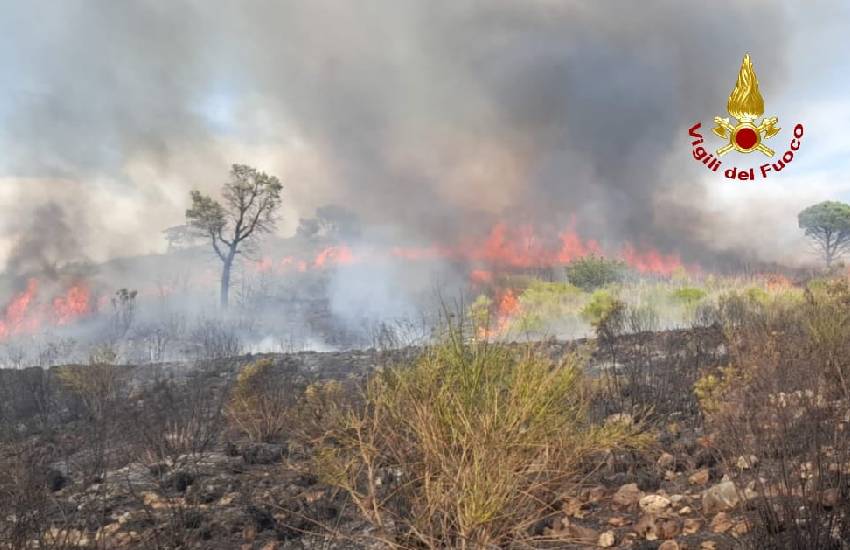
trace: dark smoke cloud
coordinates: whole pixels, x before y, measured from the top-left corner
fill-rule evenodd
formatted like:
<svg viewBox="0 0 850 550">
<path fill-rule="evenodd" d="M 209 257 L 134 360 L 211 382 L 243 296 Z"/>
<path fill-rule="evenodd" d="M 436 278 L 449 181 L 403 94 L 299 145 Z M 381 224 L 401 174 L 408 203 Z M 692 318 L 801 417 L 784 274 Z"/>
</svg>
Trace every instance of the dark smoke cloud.
<svg viewBox="0 0 850 550">
<path fill-rule="evenodd" d="M 59 278 L 61 269 L 69 264 L 85 261 L 76 236 L 81 232 L 78 228 L 74 228 L 67 218 L 65 211 L 57 203 L 49 202 L 36 208 L 29 220 L 21 224 L 19 237 L 10 254 L 6 264 L 6 272 L 17 280 L 36 275 L 50 279 Z"/>
<path fill-rule="evenodd" d="M 687 126 L 721 113 L 744 51 L 752 54 L 763 88 L 779 95 L 787 54 L 777 36 L 793 32 L 793 25 L 775 3 L 719 1 L 702 8 L 680 1 L 627 2 L 530 0 L 446 1 L 370 0 L 355 3 L 330 0 L 214 2 L 182 0 L 128 2 L 68 0 L 18 3 L 3 11 L 0 40 L 12 86 L 0 95 L 0 113 L 4 118 L 0 164 L 7 177 L 109 178 L 111 194 L 138 196 L 138 207 L 129 217 L 146 222 L 132 244 L 122 235 L 122 250 L 144 249 L 167 226 L 180 221 L 189 187 L 215 188 L 223 181 L 228 162 L 252 161 L 271 171 L 284 167 L 302 151 L 314 160 L 285 185 L 288 198 L 301 215 L 328 201 L 347 205 L 372 224 L 395 227 L 401 235 L 427 240 L 480 231 L 501 217 L 561 227 L 574 216 L 586 233 L 614 244 L 624 239 L 648 243 L 692 257 L 707 255 L 704 239 L 713 220 L 701 210 L 702 186 L 688 159 Z M 110 226 L 91 238 L 109 240 Z"/>
</svg>

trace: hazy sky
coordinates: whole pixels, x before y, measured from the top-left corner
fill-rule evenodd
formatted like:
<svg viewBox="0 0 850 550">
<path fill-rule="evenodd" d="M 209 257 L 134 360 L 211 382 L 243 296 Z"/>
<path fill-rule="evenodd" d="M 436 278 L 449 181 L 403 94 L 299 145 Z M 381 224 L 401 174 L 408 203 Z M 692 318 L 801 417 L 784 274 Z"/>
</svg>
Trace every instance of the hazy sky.
<svg viewBox="0 0 850 550">
<path fill-rule="evenodd" d="M 699 5 L 677 1 L 434 0 L 168 1 L 65 0 L 61 2 L 0 0 L 0 231 L 0 268 L 23 233 L 65 221 L 52 235 L 73 232 L 75 246 L 53 247 L 56 261 L 164 251 L 161 229 L 181 223 L 191 187 L 215 192 L 232 162 L 249 163 L 280 177 L 286 188 L 280 234 L 291 234 L 299 217 L 330 201 L 349 206 L 371 224 L 392 228 L 400 237 L 429 241 L 481 230 L 497 219 L 559 225 L 574 217 L 589 236 L 614 243 L 628 239 L 700 258 L 726 252 L 797 263 L 806 249 L 796 225 L 796 212 L 813 202 L 828 199 L 850 200 L 849 99 L 850 6 L 841 0 L 796 2 L 722 1 Z M 687 128 L 700 119 L 708 135 L 712 116 L 723 115 L 744 52 L 751 52 L 768 115 L 778 115 L 782 132 L 770 142 L 781 155 L 797 121 L 807 128 L 802 148 L 786 171 L 759 182 L 729 182 L 691 160 Z M 726 165 L 757 166 L 763 160 L 730 154 Z M 59 205 L 62 215 L 45 215 L 47 203 Z"/>
</svg>

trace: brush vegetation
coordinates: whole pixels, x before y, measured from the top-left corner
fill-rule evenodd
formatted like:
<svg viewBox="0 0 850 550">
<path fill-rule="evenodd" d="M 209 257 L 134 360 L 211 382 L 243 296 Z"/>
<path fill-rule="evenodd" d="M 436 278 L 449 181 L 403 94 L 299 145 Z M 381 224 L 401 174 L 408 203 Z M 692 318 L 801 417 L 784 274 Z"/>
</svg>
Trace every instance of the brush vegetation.
<svg viewBox="0 0 850 550">
<path fill-rule="evenodd" d="M 360 510 L 388 540 L 407 540 L 410 544 L 431 547 L 480 548 L 529 538 L 533 524 L 546 517 L 548 507 L 583 478 L 601 451 L 641 445 L 648 441 L 633 424 L 615 423 L 599 427 L 588 419 L 589 394 L 583 378 L 580 358 L 571 356 L 556 364 L 529 348 L 519 351 L 464 337 L 462 330 L 454 328 L 440 345 L 430 348 L 412 365 L 387 369 L 369 381 L 358 404 L 340 410 L 332 420 L 316 462 L 325 480 L 347 491 Z"/>
</svg>

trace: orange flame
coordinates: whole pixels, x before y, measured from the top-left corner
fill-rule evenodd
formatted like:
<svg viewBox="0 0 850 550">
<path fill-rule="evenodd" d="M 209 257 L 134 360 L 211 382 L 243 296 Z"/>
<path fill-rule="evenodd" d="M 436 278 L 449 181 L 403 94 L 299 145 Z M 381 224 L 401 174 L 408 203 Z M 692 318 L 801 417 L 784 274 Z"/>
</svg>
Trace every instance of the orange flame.
<svg viewBox="0 0 850 550">
<path fill-rule="evenodd" d="M 684 269 L 680 259 L 677 254 L 665 255 L 654 249 L 650 249 L 643 251 L 638 251 L 633 245 L 626 243 L 622 248 L 620 256 L 630 267 L 642 273 L 657 274 L 669 276 L 678 270 Z"/>
<path fill-rule="evenodd" d="M 81 283 L 73 286 L 66 291 L 63 295 L 55 297 L 49 304 L 37 304 L 39 284 L 35 278 L 30 278 L 27 282 L 26 289 L 15 296 L 5 308 L 3 316 L 0 320 L 0 339 L 5 339 L 11 336 L 36 332 L 41 326 L 44 319 L 58 326 L 67 325 L 77 318 L 87 315 L 92 312 L 90 305 L 90 292 L 87 286 Z"/>
<path fill-rule="evenodd" d="M 90 312 L 90 304 L 89 306 L 90 292 L 87 286 L 78 284 L 69 289 L 64 295 L 53 299 L 53 315 L 56 325 L 65 325 L 77 318 L 85 315 Z"/>
<path fill-rule="evenodd" d="M 345 246 L 332 246 L 324 249 L 317 255 L 313 263 L 317 268 L 321 268 L 327 265 L 332 264 L 342 265 L 349 264 L 354 262 L 354 257 L 351 250 Z"/>
<path fill-rule="evenodd" d="M 0 320 L 0 338 L 4 339 L 11 335 L 36 329 L 39 323 L 37 319 L 28 315 L 31 303 L 35 298 L 38 288 L 38 284 L 36 279 L 32 278 L 28 280 L 26 289 L 13 298 L 7 306 L 5 310 L 3 319 Z"/>
<path fill-rule="evenodd" d="M 413 262 L 424 261 L 449 260 L 471 264 L 470 280 L 477 285 L 491 280 L 493 269 L 531 269 L 561 266 L 590 255 L 602 256 L 606 255 L 601 245 L 593 239 L 584 239 L 577 233 L 573 223 L 559 233 L 557 240 L 541 238 L 529 224 L 513 228 L 504 223 L 496 223 L 484 238 L 479 240 L 469 239 L 456 245 L 397 246 L 355 255 L 347 245 L 328 246 L 311 259 L 298 259 L 292 256 L 286 256 L 279 260 L 264 258 L 253 263 L 253 269 L 260 273 L 272 272 L 281 274 L 293 269 L 302 272 L 312 269 L 318 269 L 364 262 L 383 257 L 393 257 Z M 640 249 L 627 242 L 617 253 L 610 256 L 620 259 L 638 272 L 668 276 L 684 267 L 677 254 L 665 254 L 652 248 L 644 247 Z M 693 266 L 687 266 L 688 271 L 698 270 Z"/>
</svg>

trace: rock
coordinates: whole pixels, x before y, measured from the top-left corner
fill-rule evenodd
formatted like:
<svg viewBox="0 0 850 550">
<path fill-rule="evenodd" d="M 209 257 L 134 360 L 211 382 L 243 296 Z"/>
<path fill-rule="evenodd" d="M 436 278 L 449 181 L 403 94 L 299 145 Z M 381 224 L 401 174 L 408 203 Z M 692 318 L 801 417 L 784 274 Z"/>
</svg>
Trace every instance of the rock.
<svg viewBox="0 0 850 550">
<path fill-rule="evenodd" d="M 678 514 L 681 515 L 687 515 L 693 512 L 692 508 L 688 506 L 685 506 L 680 509 L 679 508 Z"/>
<path fill-rule="evenodd" d="M 673 467 L 675 463 L 675 457 L 671 454 L 665 452 L 658 458 L 657 464 L 660 468 L 665 469 L 669 469 Z"/>
<path fill-rule="evenodd" d="M 672 504 L 675 505 L 679 504 L 681 502 L 687 498 L 683 495 L 679 494 L 674 494 L 669 497 Z"/>
<path fill-rule="evenodd" d="M 755 466 L 758 462 L 758 458 L 754 455 L 750 455 L 748 458 L 742 455 L 737 459 L 736 465 L 739 469 L 743 470 L 747 470 Z"/>
<path fill-rule="evenodd" d="M 676 541 L 672 540 L 665 540 L 662 544 L 658 546 L 658 550 L 678 550 L 681 548 Z"/>
<path fill-rule="evenodd" d="M 709 480 L 709 472 L 708 468 L 703 468 L 692 474 L 688 479 L 689 483 L 693 485 L 699 485 L 701 486 L 707 484 Z"/>
<path fill-rule="evenodd" d="M 612 503 L 617 506 L 624 507 L 629 507 L 635 505 L 640 499 L 641 493 L 636 483 L 630 483 L 622 486 L 617 491 L 612 497 Z"/>
<path fill-rule="evenodd" d="M 676 472 L 672 470 L 666 470 L 664 476 L 666 481 L 670 481 L 674 480 L 677 476 Z"/>
<path fill-rule="evenodd" d="M 716 550 L 717 546 L 716 542 L 712 541 L 703 541 L 700 546 L 700 550 Z"/>
<path fill-rule="evenodd" d="M 154 492 L 150 491 L 146 491 L 141 494 L 143 500 L 143 504 L 146 506 L 156 510 L 157 509 L 168 508 L 168 503 L 162 499 L 159 495 Z"/>
<path fill-rule="evenodd" d="M 718 512 L 733 510 L 740 500 L 735 483 L 731 481 L 724 481 L 706 490 L 703 494 L 702 501 L 704 515 L 711 515 Z"/>
<path fill-rule="evenodd" d="M 731 531 L 734 536 L 738 536 L 746 534 L 749 530 L 749 526 L 745 520 L 736 522 Z"/>
<path fill-rule="evenodd" d="M 674 519 L 667 519 L 655 524 L 659 538 L 666 540 L 674 539 L 676 537 L 681 533 L 681 526 L 678 520 Z"/>
<path fill-rule="evenodd" d="M 640 509 L 645 513 L 650 514 L 661 514 L 671 505 L 671 501 L 667 498 L 659 495 L 647 495 L 640 499 L 639 502 Z"/>
<path fill-rule="evenodd" d="M 616 541 L 614 532 L 609 530 L 601 534 L 597 542 L 597 546 L 601 548 L 609 548 L 614 546 Z"/>
<path fill-rule="evenodd" d="M 284 450 L 282 445 L 267 443 L 251 443 L 240 446 L 240 453 L 245 464 L 265 465 L 280 462 L 284 454 Z"/>
<path fill-rule="evenodd" d="M 711 528 L 713 532 L 721 534 L 726 532 L 730 530 L 733 526 L 733 522 L 730 516 L 725 512 L 719 512 L 714 518 L 711 523 Z"/>
<path fill-rule="evenodd" d="M 702 525 L 702 521 L 696 519 L 690 518 L 686 518 L 683 523 L 683 533 L 686 535 L 695 534 L 701 529 Z"/>
<path fill-rule="evenodd" d="M 654 515 L 646 514 L 640 518 L 633 528 L 634 532 L 638 534 L 641 537 L 651 541 L 658 539 L 658 532 L 656 526 L 656 519 Z"/>
</svg>

